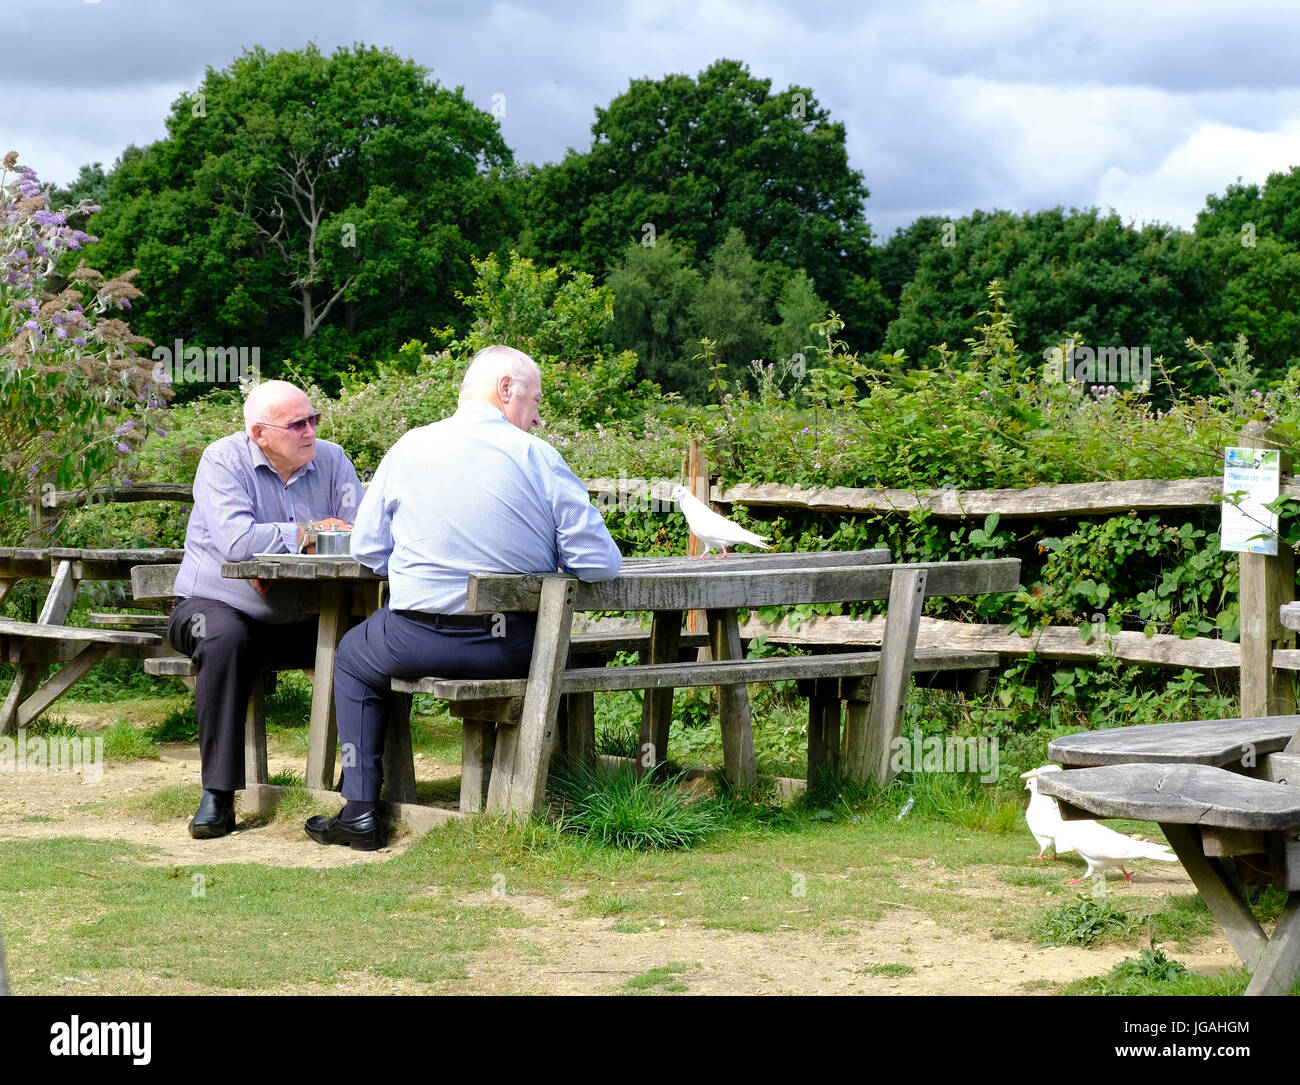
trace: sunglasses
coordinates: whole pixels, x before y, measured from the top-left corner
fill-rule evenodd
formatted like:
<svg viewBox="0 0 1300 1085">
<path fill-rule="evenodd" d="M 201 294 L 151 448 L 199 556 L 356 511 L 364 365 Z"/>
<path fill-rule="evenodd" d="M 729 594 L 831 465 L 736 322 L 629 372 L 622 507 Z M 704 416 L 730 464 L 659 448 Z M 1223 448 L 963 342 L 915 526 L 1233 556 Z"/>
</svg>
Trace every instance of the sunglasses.
<svg viewBox="0 0 1300 1085">
<path fill-rule="evenodd" d="M 286 425 L 281 425 L 265 422 L 259 422 L 258 424 L 275 428 L 283 428 L 297 434 L 303 433 L 310 424 L 313 430 L 318 429 L 321 418 L 321 413 L 315 413 L 307 417 L 290 423 Z"/>
</svg>

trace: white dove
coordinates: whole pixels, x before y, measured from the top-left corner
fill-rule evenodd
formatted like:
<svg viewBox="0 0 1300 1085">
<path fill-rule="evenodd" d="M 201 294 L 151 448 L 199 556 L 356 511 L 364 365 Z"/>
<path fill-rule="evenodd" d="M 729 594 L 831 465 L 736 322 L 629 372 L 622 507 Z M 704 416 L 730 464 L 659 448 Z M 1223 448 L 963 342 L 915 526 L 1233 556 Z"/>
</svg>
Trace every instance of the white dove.
<svg viewBox="0 0 1300 1085">
<path fill-rule="evenodd" d="M 727 547 L 745 543 L 766 551 L 774 548 L 765 544 L 766 537 L 756 535 L 711 510 L 684 486 L 677 484 L 670 493 L 671 499 L 678 502 L 692 532 L 705 546 L 700 558 L 716 547 L 722 550 L 720 557 L 726 557 Z"/>
<path fill-rule="evenodd" d="M 1056 844 L 1058 854 L 1064 850 L 1075 850 L 1088 864 L 1087 877 L 1103 876 L 1106 867 L 1117 868 L 1124 874 L 1126 882 L 1132 882 L 1132 873 L 1125 869 L 1124 863 L 1137 858 L 1147 858 L 1169 862 L 1177 862 L 1177 858 L 1167 846 L 1144 841 L 1114 831 L 1092 820 L 1062 822 L 1057 831 Z M 1067 880 L 1067 885 L 1082 881 L 1082 877 Z"/>
<path fill-rule="evenodd" d="M 1022 773 L 1021 778 L 1027 781 L 1025 787 L 1031 796 L 1025 815 L 1028 826 L 1040 848 L 1040 853 L 1030 858 L 1043 859 L 1048 846 L 1055 846 L 1054 860 L 1058 857 L 1064 849 L 1057 842 L 1058 829 L 1064 824 L 1054 799 L 1038 793 L 1036 782 L 1037 776 L 1043 773 L 1062 770 L 1059 765 L 1051 764 Z"/>
</svg>

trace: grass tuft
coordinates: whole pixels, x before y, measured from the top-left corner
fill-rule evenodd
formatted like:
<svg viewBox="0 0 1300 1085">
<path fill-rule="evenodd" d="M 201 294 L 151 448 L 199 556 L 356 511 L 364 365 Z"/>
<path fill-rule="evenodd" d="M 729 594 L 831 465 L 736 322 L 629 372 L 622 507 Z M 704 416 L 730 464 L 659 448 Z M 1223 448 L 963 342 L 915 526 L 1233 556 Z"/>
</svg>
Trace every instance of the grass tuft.
<svg viewBox="0 0 1300 1085">
<path fill-rule="evenodd" d="M 1059 945 L 1089 946 L 1107 941 L 1132 937 L 1137 933 L 1139 921 L 1106 899 L 1093 899 L 1080 894 L 1075 902 L 1061 905 L 1051 910 L 1031 928 L 1031 936 L 1044 945 Z"/>
<path fill-rule="evenodd" d="M 715 803 L 708 800 L 695 800 L 675 786 L 675 779 L 658 783 L 648 774 L 638 779 L 631 766 L 594 770 L 584 765 L 570 765 L 556 774 L 553 788 L 563 804 L 562 825 L 569 831 L 609 846 L 631 850 L 669 850 L 693 847 L 723 826 L 724 820 Z"/>
</svg>

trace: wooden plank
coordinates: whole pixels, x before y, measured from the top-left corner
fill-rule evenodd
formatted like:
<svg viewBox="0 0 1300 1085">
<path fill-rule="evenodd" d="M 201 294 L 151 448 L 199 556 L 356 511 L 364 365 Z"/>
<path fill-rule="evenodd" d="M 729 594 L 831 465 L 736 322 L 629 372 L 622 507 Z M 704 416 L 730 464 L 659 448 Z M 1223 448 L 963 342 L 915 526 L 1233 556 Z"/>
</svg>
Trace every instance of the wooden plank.
<svg viewBox="0 0 1300 1085">
<path fill-rule="evenodd" d="M 1088 811 L 1093 817 L 1122 818 L 1224 828 L 1270 831 L 1300 826 L 1300 789 L 1248 778 L 1222 769 L 1201 765 L 1120 764 L 1042 774 L 1038 779 L 1038 792 L 1057 799 L 1063 818 L 1071 819 L 1066 805 Z"/>
<path fill-rule="evenodd" d="M 37 640 L 46 640 L 64 643 L 90 643 L 114 645 L 130 645 L 156 647 L 161 646 L 162 640 L 158 634 L 145 632 L 69 626 L 58 624 L 24 622 L 0 617 L 0 634 Z"/>
<path fill-rule="evenodd" d="M 269 780 L 265 720 L 266 677 L 260 673 L 254 679 L 246 709 L 244 745 L 246 783 L 266 784 Z"/>
<path fill-rule="evenodd" d="M 193 503 L 192 483 L 164 483 L 142 482 L 111 487 L 105 486 L 92 487 L 89 491 L 54 491 L 50 503 L 51 507 L 92 503 L 121 503 L 151 501 L 169 501 Z"/>
<path fill-rule="evenodd" d="M 87 622 L 93 627 L 121 627 L 127 630 L 149 632 L 160 634 L 164 633 L 168 624 L 168 615 L 154 614 L 147 615 L 102 613 L 87 615 Z"/>
<path fill-rule="evenodd" d="M 333 688 L 333 674 L 337 648 L 346 630 L 344 602 L 344 584 L 337 582 L 322 584 L 320 588 L 321 607 L 319 619 L 309 736 L 305 783 L 308 788 L 331 789 L 334 783 L 334 765 L 337 735 Z"/>
<path fill-rule="evenodd" d="M 157 676 L 189 677 L 197 674 L 197 667 L 190 658 L 178 655 L 174 656 L 167 655 L 145 660 L 143 666 L 146 673 Z"/>
<path fill-rule="evenodd" d="M 1139 631 L 1123 631 L 1082 642 L 1077 626 L 1038 627 L 1026 638 L 999 625 L 966 623 L 922 617 L 918 637 L 918 652 L 929 648 L 989 652 L 1018 657 L 1034 654 L 1037 658 L 1086 662 L 1111 655 L 1126 663 L 1207 669 L 1237 670 L 1241 664 L 1239 645 L 1211 638 L 1182 638 L 1162 633 L 1147 637 Z M 864 620 L 840 616 L 819 617 L 791 623 L 789 618 L 770 622 L 751 616 L 740 628 L 745 640 L 763 636 L 773 643 L 808 644 L 880 645 L 885 623 L 883 615 Z"/>
<path fill-rule="evenodd" d="M 105 644 L 86 644 L 77 654 L 44 683 L 19 706 L 17 714 L 18 726 L 24 727 L 48 708 L 65 693 L 83 676 L 112 652 L 112 646 Z"/>
<path fill-rule="evenodd" d="M 725 684 L 726 667 L 746 675 L 745 669 L 763 661 L 745 661 L 735 611 L 710 608 L 707 612 L 710 635 L 710 648 L 713 660 L 706 664 L 696 664 L 697 670 L 709 669 L 709 673 L 718 680 L 717 693 L 726 779 L 732 787 L 745 787 L 757 782 L 758 776 L 754 751 L 748 689 L 745 685 Z"/>
<path fill-rule="evenodd" d="M 52 583 L 37 620 L 37 624 L 63 625 L 74 599 L 78 582 L 74 574 L 71 562 L 64 560 L 57 563 L 52 569 Z"/>
<path fill-rule="evenodd" d="M 221 568 L 221 576 L 234 579 L 247 579 L 251 578 L 318 581 L 353 580 L 376 582 L 383 578 L 348 556 L 321 556 L 312 560 L 301 560 L 298 556 L 285 554 L 224 563 Z"/>
<path fill-rule="evenodd" d="M 1294 736 L 1285 751 L 1280 753 L 1269 753 L 1258 759 L 1258 776 L 1270 782 L 1284 783 L 1300 787 L 1300 752 L 1290 752 L 1295 741 Z"/>
<path fill-rule="evenodd" d="M 487 806 L 488 812 L 502 812 L 525 818 L 540 812 L 543 807 L 547 766 L 553 741 L 561 688 L 560 682 L 567 660 L 572 624 L 576 581 L 569 578 L 549 578 L 542 591 L 523 713 L 519 727 L 509 733 L 517 736 L 508 765 L 501 756 L 504 743 L 498 742 Z"/>
<path fill-rule="evenodd" d="M 391 707 L 386 726 L 383 761 L 384 783 L 383 797 L 391 802 L 414 803 L 417 798 L 410 720 L 412 699 L 409 693 L 391 692 Z"/>
<path fill-rule="evenodd" d="M 1236 953 L 1249 970 L 1254 971 L 1268 944 L 1268 940 L 1255 916 L 1243 900 L 1238 889 L 1219 864 L 1205 857 L 1202 850 L 1199 833 L 1195 827 L 1173 823 L 1161 823 L 1160 827 Z M 1052 773 L 1046 776 L 1069 775 Z"/>
<path fill-rule="evenodd" d="M 448 711 L 450 716 L 513 726 L 517 726 L 522 718 L 523 694 L 526 690 L 526 685 L 518 696 L 492 698 L 476 700 L 449 700 Z M 393 690 L 403 690 L 407 687 L 402 684 L 411 680 L 392 679 Z"/>
<path fill-rule="evenodd" d="M 42 549 L 8 547 L 0 549 L 0 577 L 13 580 L 36 579 L 48 579 L 51 574 L 48 550 Z"/>
<path fill-rule="evenodd" d="M 1140 762 L 1152 764 L 1196 764 L 1249 771 L 1266 755 L 1282 750 L 1300 725 L 1300 715 L 1245 719 L 1221 719 L 1123 727 L 1059 737 L 1048 744 L 1048 758 L 1067 767 L 1087 767 Z"/>
<path fill-rule="evenodd" d="M 566 694 L 567 726 L 565 756 L 570 761 L 594 768 L 596 760 L 594 696 L 591 692 Z"/>
<path fill-rule="evenodd" d="M 169 600 L 175 597 L 175 582 L 181 566 L 177 564 L 143 565 L 130 567 L 130 576 L 133 598 L 138 601 L 155 600 Z"/>
<path fill-rule="evenodd" d="M 662 686 L 645 692 L 642 704 L 638 755 L 633 761 L 638 776 L 648 768 L 653 770 L 666 761 L 672 715 L 674 686 Z M 653 617 L 649 650 L 649 666 L 677 664 L 682 636 L 682 615 L 679 611 L 655 612 Z"/>
<path fill-rule="evenodd" d="M 810 784 L 821 774 L 837 772 L 840 764 L 840 697 L 839 682 L 834 679 L 815 680 L 808 703 L 809 719 L 807 760 L 807 778 Z"/>
<path fill-rule="evenodd" d="M 1285 543 L 1279 543 L 1277 556 L 1239 553 L 1240 642 L 1241 660 L 1240 691 L 1240 710 L 1243 718 L 1294 713 L 1297 704 L 1290 675 L 1273 669 L 1274 651 L 1295 648 L 1295 634 L 1280 623 L 1280 607 L 1295 600 L 1295 564 L 1293 552 Z M 1279 448 L 1268 424 L 1263 421 L 1252 421 L 1244 427 L 1238 442 L 1245 448 Z M 1283 448 L 1280 453 L 1282 472 L 1290 470 L 1290 454 Z"/>
<path fill-rule="evenodd" d="M 1262 832 L 1208 827 L 1201 827 L 1201 843 L 1204 854 L 1210 858 L 1224 858 L 1251 855 L 1265 855 L 1268 850 L 1267 840 L 1269 835 Z"/>
<path fill-rule="evenodd" d="M 462 722 L 462 769 L 459 808 L 462 813 L 478 813 L 484 809 L 488 796 L 491 773 L 497 739 L 497 728 L 495 724 L 466 717 Z"/>
<path fill-rule="evenodd" d="M 1285 892 L 1294 892 L 1300 890 L 1300 832 L 1294 829 L 1266 834 L 1271 880 L 1275 888 Z"/>
<path fill-rule="evenodd" d="M 855 513 L 928 511 L 940 517 L 984 517 L 994 512 L 1005 518 L 1044 516 L 1097 515 L 1155 510 L 1213 507 L 1221 503 L 1222 478 L 1213 476 L 1188 479 L 1159 479 L 1043 485 L 1018 489 L 978 490 L 945 490 L 863 489 L 843 487 L 802 488 L 773 483 L 733 485 L 715 493 L 714 499 L 721 503 Z"/>
<path fill-rule="evenodd" d="M 852 746 L 866 745 L 865 762 L 845 767 L 852 777 L 862 783 L 872 776 L 883 787 L 894 777 L 892 743 L 901 730 L 916 646 L 917 631 L 928 579 L 927 570 L 904 568 L 895 572 L 889 600 L 885 634 L 872 697 L 866 720 L 868 734 L 865 744 L 855 740 Z"/>
<path fill-rule="evenodd" d="M 563 672 L 560 685 L 562 693 L 731 685 L 827 677 L 849 677 L 875 674 L 880 656 L 879 652 L 858 652 L 818 656 L 725 659 L 699 663 L 585 668 Z M 426 693 L 445 700 L 469 701 L 523 696 L 530 691 L 530 679 L 452 679 L 430 678 L 392 679 L 392 688 L 413 693 Z"/>
<path fill-rule="evenodd" d="M 854 567 L 866 564 L 889 564 L 891 552 L 886 548 L 851 551 L 741 552 L 729 554 L 725 560 L 729 563 L 734 561 L 740 569 L 765 569 L 793 567 L 816 568 Z M 697 559 L 686 556 L 656 556 L 652 557 L 624 557 L 622 570 L 629 573 L 657 572 L 692 572 L 696 567 Z"/>
<path fill-rule="evenodd" d="M 692 574 L 622 574 L 611 581 L 575 584 L 575 610 L 668 610 L 752 608 L 768 605 L 787 605 L 887 599 L 892 575 L 899 568 L 927 571 L 926 596 L 978 595 L 1008 593 L 1017 589 L 1020 573 L 1020 560 L 1010 558 L 954 562 L 890 564 L 843 568 L 762 569 L 730 572 L 722 559 Z M 467 612 L 486 613 L 535 610 L 543 582 L 554 577 L 538 575 L 479 574 L 469 576 Z"/>
</svg>

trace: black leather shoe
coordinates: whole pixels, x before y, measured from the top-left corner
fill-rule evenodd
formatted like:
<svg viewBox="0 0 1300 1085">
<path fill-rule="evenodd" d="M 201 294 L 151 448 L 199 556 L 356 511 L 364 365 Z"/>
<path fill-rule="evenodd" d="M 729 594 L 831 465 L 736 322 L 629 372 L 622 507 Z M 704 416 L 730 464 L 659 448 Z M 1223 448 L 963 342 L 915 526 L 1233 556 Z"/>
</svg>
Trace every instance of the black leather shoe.
<svg viewBox="0 0 1300 1085">
<path fill-rule="evenodd" d="M 189 824 L 189 831 L 192 837 L 199 839 L 217 838 L 228 834 L 235 828 L 235 816 L 233 800 L 225 800 L 211 791 L 205 790 L 195 816 Z"/>
<path fill-rule="evenodd" d="M 347 845 L 356 850 L 377 850 L 380 846 L 377 819 L 372 811 L 348 822 L 339 817 L 314 816 L 305 823 L 306 833 L 319 843 Z"/>
</svg>

